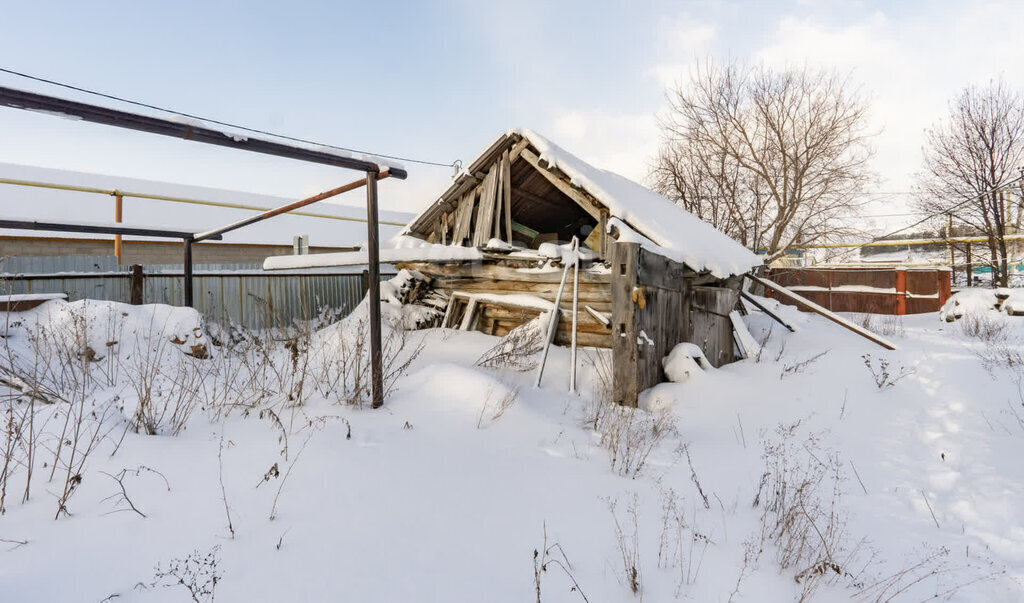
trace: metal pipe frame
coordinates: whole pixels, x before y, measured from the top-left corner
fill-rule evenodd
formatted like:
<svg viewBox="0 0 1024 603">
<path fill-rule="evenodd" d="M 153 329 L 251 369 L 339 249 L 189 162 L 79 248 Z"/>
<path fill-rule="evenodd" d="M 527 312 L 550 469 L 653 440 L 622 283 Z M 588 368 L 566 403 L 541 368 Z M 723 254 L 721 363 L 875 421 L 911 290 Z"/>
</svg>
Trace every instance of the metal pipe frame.
<svg viewBox="0 0 1024 603">
<path fill-rule="evenodd" d="M 192 232 L 134 227 L 92 224 L 84 224 L 23 220 L 4 219 L 0 218 L 0 228 L 19 230 L 29 230 L 119 235 L 148 236 L 158 238 L 191 239 L 195 236 Z M 213 240 L 222 240 L 221 236 L 217 235 L 209 238 Z"/>
<path fill-rule="evenodd" d="M 88 104 L 6 87 L 0 87 L 0 106 L 65 115 L 86 121 L 215 145 L 355 170 L 376 173 L 381 172 L 381 166 L 374 162 L 308 148 L 288 145 L 257 138 L 249 138 L 203 127 Z M 392 166 L 389 170 L 392 177 L 404 180 L 407 176 L 406 170 Z"/>
<path fill-rule="evenodd" d="M 308 198 L 265 211 L 261 213 L 203 233 L 196 233 L 193 238 L 194 242 L 200 242 L 208 239 L 270 218 L 281 214 L 289 212 L 361 187 L 366 185 L 368 180 L 364 178 L 324 192 Z M 386 170 L 377 175 L 377 180 L 383 179 L 390 176 L 390 172 Z"/>
<path fill-rule="evenodd" d="M 253 152 L 362 171 L 366 174 L 365 179 L 339 188 L 349 190 L 365 185 L 367 190 L 367 211 L 369 292 L 372 389 L 372 408 L 383 406 L 383 384 L 380 299 L 379 232 L 377 197 L 377 181 L 382 177 L 407 178 L 406 170 L 392 166 L 382 171 L 381 166 L 373 162 L 307 148 L 292 146 L 261 139 L 236 136 L 220 131 L 68 100 L 0 86 L 0 106 L 71 116 L 86 121 Z M 198 236 L 203 240 L 220 239 L 223 233 L 273 216 L 332 195 L 330 190 L 316 197 L 293 203 L 207 233 L 177 233 L 184 242 L 184 290 L 187 306 L 193 306 L 192 259 L 192 246 Z M 142 234 L 139 229 L 100 228 L 104 230 L 82 230 L 78 232 L 103 232 L 111 234 Z"/>
</svg>

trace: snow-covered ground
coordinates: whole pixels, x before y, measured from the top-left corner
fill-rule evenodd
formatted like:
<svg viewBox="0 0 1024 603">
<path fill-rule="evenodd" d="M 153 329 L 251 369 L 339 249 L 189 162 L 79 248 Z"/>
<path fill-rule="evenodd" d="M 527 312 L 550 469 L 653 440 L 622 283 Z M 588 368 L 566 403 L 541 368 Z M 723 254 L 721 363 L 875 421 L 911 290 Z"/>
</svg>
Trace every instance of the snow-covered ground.
<svg viewBox="0 0 1024 603">
<path fill-rule="evenodd" d="M 341 322 L 256 341 L 240 333 L 205 333 L 201 318 L 190 309 L 57 300 L 6 318 L 0 348 L 2 411 L 0 475 L 7 478 L 0 527 L 0 601 L 188 601 L 239 601 L 792 601 L 923 601 L 1018 601 L 1024 599 L 1024 411 L 1021 390 L 1024 320 L 991 311 L 946 324 L 935 315 L 857 318 L 901 346 L 890 353 L 822 319 L 764 300 L 799 328 L 792 335 L 758 312 L 744 319 L 763 348 L 760 356 L 653 388 L 639 412 L 603 404 L 609 359 L 593 350 L 581 355 L 581 395 L 567 394 L 568 349 L 552 349 L 542 388 L 533 388 L 533 373 L 476 364 L 500 340 L 479 333 L 426 330 L 402 334 L 388 328 L 388 371 L 406 368 L 382 410 L 366 406 L 361 311 Z M 394 319 L 402 310 L 388 303 L 386 314 Z"/>
</svg>

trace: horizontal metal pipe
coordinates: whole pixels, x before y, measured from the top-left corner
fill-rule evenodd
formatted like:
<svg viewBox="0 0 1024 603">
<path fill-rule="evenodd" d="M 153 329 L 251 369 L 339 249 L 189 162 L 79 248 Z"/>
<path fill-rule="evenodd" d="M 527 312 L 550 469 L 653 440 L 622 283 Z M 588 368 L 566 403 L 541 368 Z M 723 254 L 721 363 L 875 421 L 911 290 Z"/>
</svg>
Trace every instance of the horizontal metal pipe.
<svg viewBox="0 0 1024 603">
<path fill-rule="evenodd" d="M 103 234 L 144 236 L 161 238 L 192 239 L 194 233 L 188 232 L 125 226 L 79 224 L 22 220 L 0 219 L 0 228 L 6 228 L 20 230 L 52 231 L 61 232 L 90 233 Z M 209 239 L 220 240 L 221 236 L 217 235 Z"/>
<path fill-rule="evenodd" d="M 367 180 L 364 178 L 324 192 L 308 198 L 290 203 L 232 223 L 219 228 L 204 232 L 194 234 L 193 241 L 199 242 L 243 227 L 288 212 L 361 187 L 366 185 Z M 384 171 L 377 178 L 385 178 L 390 175 L 390 171 Z"/>
<path fill-rule="evenodd" d="M 292 146 L 257 138 L 249 138 L 195 125 L 146 116 L 6 87 L 0 87 L 0 106 L 4 106 L 69 116 L 87 121 L 220 146 L 241 149 L 259 153 L 368 172 L 378 173 L 382 169 L 377 163 L 308 148 Z M 407 173 L 403 168 L 390 168 L 392 177 L 405 180 Z"/>
<path fill-rule="evenodd" d="M 106 189 L 49 183 L 25 180 L 0 178 L 0 184 L 5 184 L 38 188 L 100 194 L 111 196 L 119 195 L 125 198 L 133 198 L 181 203 L 215 207 L 261 211 L 266 211 L 270 208 L 238 203 L 201 200 L 187 198 L 125 191 L 118 189 Z M 308 212 L 292 212 L 293 215 L 365 223 L 367 218 L 350 217 Z M 405 222 L 380 221 L 380 224 L 395 226 L 406 226 Z"/>
</svg>

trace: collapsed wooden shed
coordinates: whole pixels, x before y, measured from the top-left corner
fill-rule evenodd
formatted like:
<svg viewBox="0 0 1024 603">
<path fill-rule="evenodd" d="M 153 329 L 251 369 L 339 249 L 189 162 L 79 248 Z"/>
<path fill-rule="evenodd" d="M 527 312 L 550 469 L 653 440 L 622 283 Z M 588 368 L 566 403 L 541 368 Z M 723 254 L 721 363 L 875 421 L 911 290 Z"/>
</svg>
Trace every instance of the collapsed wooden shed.
<svg viewBox="0 0 1024 603">
<path fill-rule="evenodd" d="M 733 322 L 729 314 L 738 307 L 742 275 L 762 263 L 755 255 L 708 224 L 650 190 L 617 174 L 595 168 L 530 130 L 515 130 L 502 135 L 454 179 L 438 199 L 417 216 L 381 255 L 381 260 L 427 275 L 447 305 L 441 326 L 479 330 L 499 337 L 546 311 L 555 301 L 569 242 L 576 236 L 580 247 L 578 344 L 612 350 L 616 402 L 636 406 L 641 391 L 663 381 L 662 359 L 681 341 L 697 344 L 714 366 L 734 361 Z M 562 298 L 554 343 L 565 345 L 571 340 L 571 294 Z M 366 261 L 358 254 L 324 254 L 320 260 L 302 263 L 309 266 Z M 281 258 L 267 258 L 266 268 L 295 267 Z"/>
</svg>

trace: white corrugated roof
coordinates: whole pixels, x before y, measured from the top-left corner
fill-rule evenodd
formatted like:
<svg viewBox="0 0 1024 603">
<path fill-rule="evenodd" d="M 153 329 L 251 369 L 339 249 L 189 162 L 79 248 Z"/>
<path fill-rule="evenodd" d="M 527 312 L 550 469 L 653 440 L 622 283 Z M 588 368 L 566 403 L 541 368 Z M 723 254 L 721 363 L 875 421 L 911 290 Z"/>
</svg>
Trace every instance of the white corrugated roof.
<svg viewBox="0 0 1024 603">
<path fill-rule="evenodd" d="M 322 201 L 298 211 L 333 216 L 325 218 L 285 214 L 224 235 L 223 243 L 292 245 L 293 235 L 309 234 L 311 247 L 354 247 L 364 244 L 367 235 L 365 220 L 365 208 Z M 140 193 L 267 208 L 277 207 L 296 200 L 266 195 L 55 169 L 0 163 L 0 178 Z M 45 221 L 114 222 L 114 201 L 112 197 L 98 194 L 13 185 L 0 183 L 0 218 Z M 123 201 L 123 220 L 126 225 L 142 224 L 176 230 L 199 232 L 228 224 L 259 212 L 251 210 L 126 197 Z M 381 236 L 384 240 L 394 235 L 412 218 L 412 214 L 382 211 L 379 219 L 393 224 L 380 224 Z M 0 236 L 25 236 L 111 239 L 110 235 L 101 235 L 0 229 Z M 347 194 L 360 202 L 365 198 L 357 192 Z"/>
</svg>

